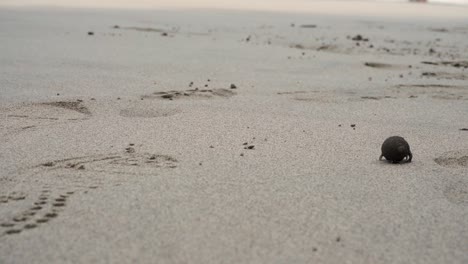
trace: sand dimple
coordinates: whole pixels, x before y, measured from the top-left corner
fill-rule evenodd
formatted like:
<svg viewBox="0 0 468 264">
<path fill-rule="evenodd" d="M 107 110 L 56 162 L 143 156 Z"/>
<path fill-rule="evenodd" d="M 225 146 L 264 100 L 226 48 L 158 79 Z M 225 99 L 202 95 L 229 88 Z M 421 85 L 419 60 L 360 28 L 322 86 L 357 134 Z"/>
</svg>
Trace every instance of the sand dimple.
<svg viewBox="0 0 468 264">
<path fill-rule="evenodd" d="M 15 201 L 24 200 L 27 196 L 27 194 L 23 192 L 18 192 L 14 191 L 12 192 L 11 192 L 7 195 L 1 195 L 0 198 L 0 204 L 3 203 L 7 203 L 10 201 Z"/>
<path fill-rule="evenodd" d="M 317 28 L 317 25 L 313 24 L 303 24 L 298 27 L 302 28 Z"/>
<path fill-rule="evenodd" d="M 447 186 L 444 191 L 444 195 L 447 199 L 449 201 L 455 204 L 466 205 L 468 205 L 468 182 L 464 181 L 461 181 L 454 183 Z"/>
<path fill-rule="evenodd" d="M 29 224 L 27 224 L 23 227 L 26 229 L 32 229 L 37 227 L 37 224 L 31 223 Z"/>
<path fill-rule="evenodd" d="M 20 229 L 11 229 L 6 231 L 5 230 L 5 234 L 11 235 L 13 234 L 17 234 L 21 233 L 22 230 Z"/>
<path fill-rule="evenodd" d="M 149 99 L 156 98 L 168 100 L 183 99 L 192 99 L 197 98 L 206 99 L 219 97 L 220 98 L 228 98 L 236 95 L 236 92 L 228 89 L 224 89 L 190 89 L 182 91 L 174 91 L 160 92 L 156 92 L 152 94 L 143 96 L 142 98 L 147 98 Z"/>
<path fill-rule="evenodd" d="M 468 168 L 468 150 L 458 150 L 456 151 L 452 151 L 446 152 L 439 157 L 433 160 L 437 163 L 442 166 L 452 168 Z"/>
</svg>

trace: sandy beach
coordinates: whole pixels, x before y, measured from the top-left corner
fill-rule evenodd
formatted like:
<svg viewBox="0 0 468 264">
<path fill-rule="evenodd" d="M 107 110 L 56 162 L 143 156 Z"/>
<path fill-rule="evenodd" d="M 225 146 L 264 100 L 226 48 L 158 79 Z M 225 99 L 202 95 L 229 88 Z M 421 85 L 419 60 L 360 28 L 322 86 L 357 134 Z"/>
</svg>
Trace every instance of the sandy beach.
<svg viewBox="0 0 468 264">
<path fill-rule="evenodd" d="M 379 13 L 368 11 L 345 14 L 326 9 L 296 11 L 205 9 L 130 9 L 1 6 L 0 16 L 0 263 L 429 263 L 468 263 L 468 7 L 378 3 Z M 394 164 L 379 160 L 383 140 L 396 134 L 408 140 L 414 158 L 411 163 Z"/>
</svg>

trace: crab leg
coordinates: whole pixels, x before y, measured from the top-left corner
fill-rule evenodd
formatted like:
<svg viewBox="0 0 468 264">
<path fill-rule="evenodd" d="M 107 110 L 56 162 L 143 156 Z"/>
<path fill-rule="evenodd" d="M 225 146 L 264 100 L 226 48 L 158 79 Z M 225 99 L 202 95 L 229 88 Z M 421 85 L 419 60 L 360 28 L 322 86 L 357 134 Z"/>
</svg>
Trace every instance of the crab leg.
<svg viewBox="0 0 468 264">
<path fill-rule="evenodd" d="M 407 162 L 411 162 L 412 160 L 412 155 L 411 151 L 408 155 L 409 158 L 408 158 Z"/>
</svg>

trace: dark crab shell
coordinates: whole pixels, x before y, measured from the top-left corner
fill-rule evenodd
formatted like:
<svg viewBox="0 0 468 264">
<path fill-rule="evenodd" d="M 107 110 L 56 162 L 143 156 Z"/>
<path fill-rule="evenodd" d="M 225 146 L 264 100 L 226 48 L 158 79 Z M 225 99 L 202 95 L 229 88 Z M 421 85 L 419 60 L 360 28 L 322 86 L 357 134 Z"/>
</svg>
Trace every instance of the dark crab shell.
<svg viewBox="0 0 468 264">
<path fill-rule="evenodd" d="M 412 162 L 412 154 L 408 143 L 403 137 L 397 136 L 393 136 L 386 139 L 382 145 L 381 149 L 382 153 L 379 159 L 382 160 L 383 156 L 387 160 L 394 163 L 398 163 L 404 160 L 407 162 Z"/>
</svg>

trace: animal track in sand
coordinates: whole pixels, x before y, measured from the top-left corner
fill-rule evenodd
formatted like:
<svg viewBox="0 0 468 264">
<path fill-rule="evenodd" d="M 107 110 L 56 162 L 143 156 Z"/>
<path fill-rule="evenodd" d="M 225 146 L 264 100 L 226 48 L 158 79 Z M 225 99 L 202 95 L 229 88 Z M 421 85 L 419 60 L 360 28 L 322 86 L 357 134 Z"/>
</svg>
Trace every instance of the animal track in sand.
<svg viewBox="0 0 468 264">
<path fill-rule="evenodd" d="M 197 98 L 206 99 L 219 97 L 220 98 L 228 98 L 236 95 L 236 92 L 228 89 L 199 89 L 190 89 L 182 91 L 174 91 L 160 92 L 156 92 L 152 94 L 143 96 L 142 98 L 147 99 L 157 98 L 162 99 L 171 100 L 189 98 Z"/>
<path fill-rule="evenodd" d="M 12 192 L 7 195 L 4 195 L 0 196 L 0 204 L 4 203 L 8 203 L 9 201 L 13 201 L 24 200 L 26 197 L 28 195 L 22 192 Z"/>
<path fill-rule="evenodd" d="M 442 166 L 452 168 L 468 168 L 468 150 L 457 150 L 455 151 L 451 151 L 443 153 L 441 156 L 433 160 L 437 163 Z"/>
<path fill-rule="evenodd" d="M 44 188 L 37 197 L 35 201 L 26 209 L 23 208 L 6 219 L 2 219 L 0 223 L 0 229 L 3 229 L 3 232 L 0 232 L 0 236 L 5 235 L 10 235 L 22 233 L 24 231 L 36 228 L 43 224 L 47 223 L 54 218 L 58 217 L 66 206 L 67 199 L 69 199 L 76 191 L 61 191 L 60 193 L 53 195 L 49 189 Z"/>
</svg>

